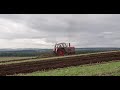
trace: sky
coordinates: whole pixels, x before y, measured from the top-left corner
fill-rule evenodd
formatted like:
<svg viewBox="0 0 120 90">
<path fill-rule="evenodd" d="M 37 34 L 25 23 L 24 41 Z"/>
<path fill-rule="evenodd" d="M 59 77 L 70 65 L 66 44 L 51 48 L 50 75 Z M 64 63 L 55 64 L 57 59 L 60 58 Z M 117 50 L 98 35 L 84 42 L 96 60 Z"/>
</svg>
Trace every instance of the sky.
<svg viewBox="0 0 120 90">
<path fill-rule="evenodd" d="M 57 43 L 64 42 L 69 43 L 70 41 L 71 45 L 77 48 L 100 47 L 120 47 L 120 15 L 118 14 L 0 14 L 0 49 L 7 48 L 53 48 L 56 42 Z"/>
</svg>

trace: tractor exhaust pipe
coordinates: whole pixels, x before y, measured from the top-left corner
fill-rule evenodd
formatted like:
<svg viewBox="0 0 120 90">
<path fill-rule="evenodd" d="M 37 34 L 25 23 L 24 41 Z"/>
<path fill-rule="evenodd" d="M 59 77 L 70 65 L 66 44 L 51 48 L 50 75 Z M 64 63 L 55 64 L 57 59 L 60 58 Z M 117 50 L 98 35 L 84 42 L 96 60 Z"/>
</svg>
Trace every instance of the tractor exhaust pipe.
<svg viewBox="0 0 120 90">
<path fill-rule="evenodd" d="M 70 48 L 70 44 L 69 42 L 69 46 Z"/>
</svg>

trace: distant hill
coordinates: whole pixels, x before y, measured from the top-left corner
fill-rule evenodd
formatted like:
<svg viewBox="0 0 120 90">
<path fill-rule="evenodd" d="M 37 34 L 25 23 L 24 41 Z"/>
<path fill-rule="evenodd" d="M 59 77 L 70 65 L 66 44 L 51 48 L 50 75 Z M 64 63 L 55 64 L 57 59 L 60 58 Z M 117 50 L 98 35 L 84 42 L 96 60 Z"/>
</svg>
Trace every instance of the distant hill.
<svg viewBox="0 0 120 90">
<path fill-rule="evenodd" d="M 14 56 L 18 56 L 22 57 L 26 56 L 24 57 L 29 56 L 38 56 L 44 54 L 53 54 L 52 51 L 52 49 L 46 49 L 32 48 L 26 49 L 22 48 L 24 49 L 0 49 L 0 57 Z M 75 51 L 76 49 L 76 54 L 91 53 L 98 52 L 107 51 L 120 50 L 120 48 L 76 48 Z"/>
<path fill-rule="evenodd" d="M 104 48 L 100 47 L 102 48 L 76 48 L 76 51 L 80 51 L 80 50 L 84 51 L 88 50 L 99 51 L 107 51 L 116 50 L 120 50 L 120 48 Z"/>
</svg>

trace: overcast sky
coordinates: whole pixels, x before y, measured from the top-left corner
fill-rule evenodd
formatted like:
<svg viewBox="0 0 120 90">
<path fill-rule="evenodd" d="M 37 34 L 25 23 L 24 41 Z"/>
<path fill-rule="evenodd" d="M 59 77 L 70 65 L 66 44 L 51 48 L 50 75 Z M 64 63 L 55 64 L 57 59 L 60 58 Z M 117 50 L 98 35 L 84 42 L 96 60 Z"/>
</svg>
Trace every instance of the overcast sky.
<svg viewBox="0 0 120 90">
<path fill-rule="evenodd" d="M 62 42 L 66 42 L 66 43 L 70 42 L 72 46 L 79 47 L 79 48 L 88 47 L 120 47 L 120 15 L 118 14 L 0 14 L 0 48 L 53 48 L 54 44 L 57 43 Z"/>
</svg>

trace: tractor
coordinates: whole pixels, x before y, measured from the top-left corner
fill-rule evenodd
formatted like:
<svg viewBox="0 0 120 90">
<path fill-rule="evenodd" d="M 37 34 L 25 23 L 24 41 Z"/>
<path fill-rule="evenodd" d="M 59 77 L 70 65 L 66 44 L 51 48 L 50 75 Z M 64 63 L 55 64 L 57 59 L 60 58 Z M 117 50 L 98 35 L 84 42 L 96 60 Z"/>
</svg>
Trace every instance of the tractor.
<svg viewBox="0 0 120 90">
<path fill-rule="evenodd" d="M 70 55 L 75 54 L 75 47 L 72 47 L 71 48 L 70 43 L 69 44 L 65 43 L 57 43 L 59 44 L 55 44 L 53 51 L 55 55 L 60 56 Z"/>
</svg>

